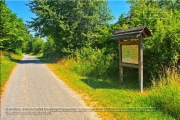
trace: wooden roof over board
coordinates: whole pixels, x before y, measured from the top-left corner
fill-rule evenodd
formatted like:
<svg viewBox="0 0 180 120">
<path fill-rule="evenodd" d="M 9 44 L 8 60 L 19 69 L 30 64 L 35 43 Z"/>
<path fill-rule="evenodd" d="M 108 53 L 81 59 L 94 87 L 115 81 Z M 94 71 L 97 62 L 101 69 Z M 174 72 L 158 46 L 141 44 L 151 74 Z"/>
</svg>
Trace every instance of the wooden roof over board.
<svg viewBox="0 0 180 120">
<path fill-rule="evenodd" d="M 152 35 L 149 29 L 147 28 L 149 27 L 143 26 L 142 27 L 138 27 L 125 30 L 116 31 L 112 37 L 112 39 L 121 39 L 121 40 L 125 39 L 138 38 L 141 34 L 143 38 L 149 37 L 152 36 Z"/>
</svg>

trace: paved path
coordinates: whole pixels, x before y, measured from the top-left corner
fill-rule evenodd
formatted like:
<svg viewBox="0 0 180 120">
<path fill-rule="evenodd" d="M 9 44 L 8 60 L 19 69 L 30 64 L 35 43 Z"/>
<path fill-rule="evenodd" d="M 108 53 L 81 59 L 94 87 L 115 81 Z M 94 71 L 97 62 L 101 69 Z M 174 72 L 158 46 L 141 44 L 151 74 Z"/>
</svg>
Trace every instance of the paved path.
<svg viewBox="0 0 180 120">
<path fill-rule="evenodd" d="M 73 91 L 69 88 L 60 80 L 42 63 L 39 60 L 32 56 L 25 55 L 23 60 L 18 64 L 11 75 L 2 98 L 1 105 L 1 119 L 4 120 L 99 120 L 95 112 L 84 112 L 84 110 L 92 110 L 86 106 L 84 102 L 78 94 Z"/>
</svg>

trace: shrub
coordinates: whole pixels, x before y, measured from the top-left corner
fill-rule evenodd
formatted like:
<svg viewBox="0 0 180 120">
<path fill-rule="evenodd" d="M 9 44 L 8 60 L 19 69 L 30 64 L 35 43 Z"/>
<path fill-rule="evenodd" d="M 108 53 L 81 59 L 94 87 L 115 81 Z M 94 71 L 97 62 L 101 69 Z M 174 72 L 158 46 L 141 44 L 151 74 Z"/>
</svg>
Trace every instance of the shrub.
<svg viewBox="0 0 180 120">
<path fill-rule="evenodd" d="M 15 51 L 15 55 L 16 54 L 20 56 L 22 55 L 22 50 L 20 49 L 16 49 Z"/>
<path fill-rule="evenodd" d="M 109 54 L 105 54 L 105 49 L 100 49 L 102 50 L 95 48 L 97 49 L 90 48 L 91 47 L 87 48 L 83 48 L 80 50 L 78 50 L 75 52 L 76 64 L 75 63 L 72 67 L 73 70 L 81 75 L 87 75 L 95 77 L 100 78 L 104 76 L 107 76 L 108 72 L 107 71 L 111 66 L 111 62 L 113 57 Z"/>
</svg>

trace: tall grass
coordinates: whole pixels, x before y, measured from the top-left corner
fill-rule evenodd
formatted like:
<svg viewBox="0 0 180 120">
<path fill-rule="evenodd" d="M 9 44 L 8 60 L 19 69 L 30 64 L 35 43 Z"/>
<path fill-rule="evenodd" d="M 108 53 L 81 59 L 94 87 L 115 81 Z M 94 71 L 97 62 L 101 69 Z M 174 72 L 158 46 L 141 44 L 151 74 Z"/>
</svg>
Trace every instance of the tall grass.
<svg viewBox="0 0 180 120">
<path fill-rule="evenodd" d="M 11 71 L 12 71 L 14 67 L 17 63 L 18 62 L 22 59 L 22 56 L 20 55 L 15 54 L 10 52 L 2 51 L 0 51 L 0 67 L 1 69 L 0 74 L 1 80 L 0 89 L 2 94 L 3 88 L 3 87 L 8 79 L 9 75 L 10 77 Z"/>
<path fill-rule="evenodd" d="M 153 86 L 149 95 L 151 102 L 151 104 L 159 110 L 164 112 L 165 113 L 169 114 L 176 118 L 180 118 L 180 73 L 179 75 L 177 69 L 172 68 L 174 69 L 164 67 L 164 69 L 159 75 L 159 80 L 152 80 Z"/>
</svg>

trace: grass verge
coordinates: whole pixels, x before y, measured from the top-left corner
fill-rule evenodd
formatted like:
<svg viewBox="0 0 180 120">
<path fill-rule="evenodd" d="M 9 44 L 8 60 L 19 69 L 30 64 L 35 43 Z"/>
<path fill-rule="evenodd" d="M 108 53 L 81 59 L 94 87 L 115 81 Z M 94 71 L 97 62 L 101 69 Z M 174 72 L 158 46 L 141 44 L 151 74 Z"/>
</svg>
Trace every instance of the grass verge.
<svg viewBox="0 0 180 120">
<path fill-rule="evenodd" d="M 22 56 L 16 55 L 16 54 L 4 51 L 0 51 L 0 63 L 1 73 L 0 71 L 1 82 L 0 86 L 1 94 L 2 94 L 4 87 L 4 86 L 8 79 L 11 73 L 11 72 L 15 66 L 22 58 Z"/>
<path fill-rule="evenodd" d="M 111 120 L 116 119 L 144 119 L 142 120 L 150 119 L 157 120 L 155 119 L 173 120 L 178 117 L 177 115 L 179 114 L 178 109 L 179 108 L 174 106 L 179 106 L 179 104 L 178 99 L 173 101 L 169 109 L 167 107 L 166 111 L 163 110 L 169 101 L 169 99 L 166 103 L 166 104 L 162 104 L 164 99 L 165 102 L 167 98 L 162 98 L 169 95 L 171 99 L 174 96 L 179 97 L 180 93 L 176 91 L 175 94 L 171 91 L 175 91 L 173 87 L 167 94 L 163 89 L 165 88 L 155 87 L 157 88 L 147 88 L 143 94 L 139 93 L 139 92 L 135 86 L 137 85 L 135 83 L 131 78 L 130 82 L 124 83 L 124 85 L 120 85 L 119 86 L 118 81 L 114 82 L 110 79 L 109 78 L 105 79 L 98 79 L 90 77 L 85 76 L 81 76 L 71 70 L 71 60 L 65 59 L 54 63 L 52 59 L 48 60 L 47 59 L 39 58 L 45 63 L 46 63 L 49 68 L 61 79 L 70 87 L 80 94 L 81 94 L 87 105 L 95 109 L 96 108 L 104 107 L 107 108 L 117 108 L 118 112 L 111 109 L 109 111 L 105 112 L 97 112 L 100 117 L 106 120 L 109 119 Z M 143 107 L 155 107 L 156 111 L 148 111 L 140 109 Z M 128 112 L 122 110 L 127 110 L 122 108 L 128 108 Z M 172 113 L 173 109 L 177 109 L 174 113 L 173 111 Z M 164 91 L 164 94 L 161 94 L 162 91 Z M 180 89 L 178 88 L 174 88 L 178 90 Z M 133 110 L 134 107 L 137 110 Z M 162 106 L 158 105 L 161 104 Z M 164 86 L 167 87 L 169 86 Z"/>
</svg>

